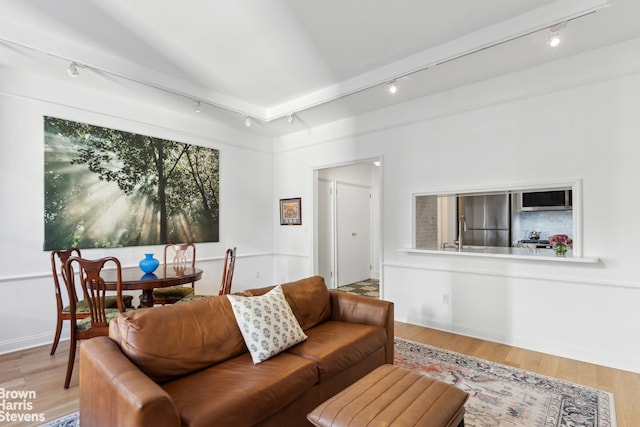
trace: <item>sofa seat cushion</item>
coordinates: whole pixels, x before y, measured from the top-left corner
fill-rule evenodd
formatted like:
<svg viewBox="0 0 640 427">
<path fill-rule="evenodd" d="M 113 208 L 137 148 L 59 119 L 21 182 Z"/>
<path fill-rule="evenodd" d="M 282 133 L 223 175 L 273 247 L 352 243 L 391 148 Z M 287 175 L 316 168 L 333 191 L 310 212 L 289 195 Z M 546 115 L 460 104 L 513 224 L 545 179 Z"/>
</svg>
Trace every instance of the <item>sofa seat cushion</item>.
<svg viewBox="0 0 640 427">
<path fill-rule="evenodd" d="M 277 412 L 314 386 L 318 380 L 317 370 L 314 361 L 283 352 L 262 363 L 254 365 L 249 354 L 245 353 L 219 364 L 182 378 L 163 384 L 163 388 L 172 398 L 182 418 L 182 425 L 193 427 L 222 425 L 237 426 L 253 425 Z"/>
<path fill-rule="evenodd" d="M 288 349 L 287 352 L 315 361 L 318 365 L 319 376 L 321 382 L 338 374 L 355 365 L 377 351 L 385 348 L 386 340 L 386 331 L 381 327 L 361 324 L 333 321 L 328 321 L 304 332 L 309 336 L 307 340 Z"/>
</svg>

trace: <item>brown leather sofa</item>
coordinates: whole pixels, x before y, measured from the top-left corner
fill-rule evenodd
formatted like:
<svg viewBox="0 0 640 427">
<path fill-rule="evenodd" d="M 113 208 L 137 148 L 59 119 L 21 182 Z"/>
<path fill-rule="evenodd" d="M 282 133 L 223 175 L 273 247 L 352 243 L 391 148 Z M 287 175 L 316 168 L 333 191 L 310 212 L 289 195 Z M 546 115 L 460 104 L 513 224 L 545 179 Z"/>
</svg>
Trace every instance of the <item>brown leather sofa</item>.
<svg viewBox="0 0 640 427">
<path fill-rule="evenodd" d="M 306 415 L 319 404 L 384 363 L 393 363 L 394 311 L 390 302 L 329 290 L 321 277 L 316 276 L 282 285 L 285 297 L 308 339 L 258 364 L 253 363 L 235 319 L 231 305 L 226 296 L 124 313 L 110 325 L 110 336 L 96 338 L 82 343 L 80 353 L 80 419 L 83 427 L 100 426 L 309 426 Z M 262 295 L 274 287 L 247 291 L 251 295 Z"/>
</svg>

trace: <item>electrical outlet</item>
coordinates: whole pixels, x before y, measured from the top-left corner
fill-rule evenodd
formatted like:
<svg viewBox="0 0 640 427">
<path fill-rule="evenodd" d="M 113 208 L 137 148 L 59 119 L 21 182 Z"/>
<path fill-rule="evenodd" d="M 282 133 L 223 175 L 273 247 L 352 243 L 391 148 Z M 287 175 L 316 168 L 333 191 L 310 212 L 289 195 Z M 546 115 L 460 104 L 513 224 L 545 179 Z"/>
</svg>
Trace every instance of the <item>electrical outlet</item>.
<svg viewBox="0 0 640 427">
<path fill-rule="evenodd" d="M 443 293 L 442 296 L 442 302 L 445 304 L 449 304 L 450 300 L 450 295 L 447 293 Z"/>
</svg>

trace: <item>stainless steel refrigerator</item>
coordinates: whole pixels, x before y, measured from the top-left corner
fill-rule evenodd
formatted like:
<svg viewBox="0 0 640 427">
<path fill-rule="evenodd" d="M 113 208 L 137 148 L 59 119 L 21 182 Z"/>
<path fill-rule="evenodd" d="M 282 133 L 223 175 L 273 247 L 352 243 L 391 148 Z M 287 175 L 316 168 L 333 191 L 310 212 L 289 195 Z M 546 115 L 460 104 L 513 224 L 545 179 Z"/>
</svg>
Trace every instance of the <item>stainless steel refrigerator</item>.
<svg viewBox="0 0 640 427">
<path fill-rule="evenodd" d="M 511 239 L 510 232 L 510 194 L 490 194 L 486 195 L 463 196 L 459 197 L 459 215 L 462 211 L 464 215 L 464 221 L 458 222 L 464 228 L 463 241 L 463 246 L 490 246 L 509 247 Z"/>
</svg>

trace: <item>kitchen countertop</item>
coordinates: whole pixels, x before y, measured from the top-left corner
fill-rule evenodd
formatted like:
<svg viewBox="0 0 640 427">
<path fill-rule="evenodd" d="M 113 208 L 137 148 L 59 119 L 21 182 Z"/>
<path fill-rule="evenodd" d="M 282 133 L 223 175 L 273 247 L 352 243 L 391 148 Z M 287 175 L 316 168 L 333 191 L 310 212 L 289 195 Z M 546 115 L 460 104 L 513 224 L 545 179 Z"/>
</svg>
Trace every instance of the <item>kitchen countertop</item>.
<svg viewBox="0 0 640 427">
<path fill-rule="evenodd" d="M 556 256 L 552 249 L 513 247 L 469 246 L 459 250 L 457 248 L 431 249 L 403 248 L 397 250 L 409 253 L 431 255 L 485 257 L 536 260 L 535 261 L 560 262 L 581 263 L 598 263 L 600 258 L 586 257 L 573 257 L 573 250 L 569 250 L 565 256 Z"/>
</svg>

